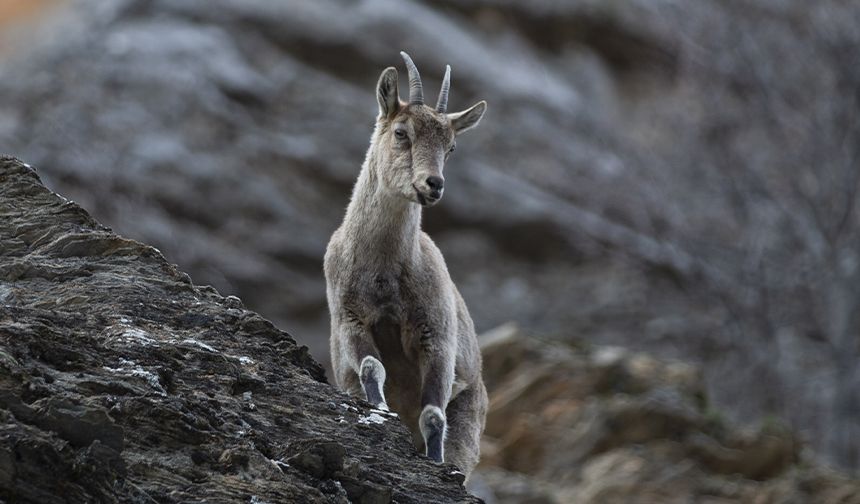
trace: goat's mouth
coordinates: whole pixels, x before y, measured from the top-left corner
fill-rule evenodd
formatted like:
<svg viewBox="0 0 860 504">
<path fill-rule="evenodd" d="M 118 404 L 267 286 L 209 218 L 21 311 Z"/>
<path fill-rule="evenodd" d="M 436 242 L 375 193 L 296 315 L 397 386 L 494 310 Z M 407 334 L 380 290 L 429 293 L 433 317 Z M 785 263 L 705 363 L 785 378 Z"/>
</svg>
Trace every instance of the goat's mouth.
<svg viewBox="0 0 860 504">
<path fill-rule="evenodd" d="M 434 192 L 434 194 L 425 194 L 421 191 L 413 184 L 412 186 L 415 191 L 417 201 L 421 206 L 425 207 L 429 207 L 434 205 L 440 200 L 442 195 L 441 192 Z"/>
</svg>

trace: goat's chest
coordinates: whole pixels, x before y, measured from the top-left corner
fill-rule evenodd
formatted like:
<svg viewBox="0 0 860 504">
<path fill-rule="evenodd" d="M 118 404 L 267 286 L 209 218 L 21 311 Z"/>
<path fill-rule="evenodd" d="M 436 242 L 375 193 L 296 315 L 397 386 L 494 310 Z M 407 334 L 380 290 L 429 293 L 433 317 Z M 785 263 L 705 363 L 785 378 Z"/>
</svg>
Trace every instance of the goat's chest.
<svg viewBox="0 0 860 504">
<path fill-rule="evenodd" d="M 403 291 L 400 276 L 388 272 L 376 273 L 372 277 L 367 279 L 367 298 L 370 303 L 378 307 L 393 308 L 402 304 Z"/>
<path fill-rule="evenodd" d="M 355 278 L 349 289 L 349 296 L 354 304 L 359 306 L 360 310 L 369 322 L 374 322 L 381 319 L 387 319 L 400 321 L 406 318 L 410 295 L 405 276 L 400 269 L 395 269 L 380 271 L 368 271 Z"/>
</svg>

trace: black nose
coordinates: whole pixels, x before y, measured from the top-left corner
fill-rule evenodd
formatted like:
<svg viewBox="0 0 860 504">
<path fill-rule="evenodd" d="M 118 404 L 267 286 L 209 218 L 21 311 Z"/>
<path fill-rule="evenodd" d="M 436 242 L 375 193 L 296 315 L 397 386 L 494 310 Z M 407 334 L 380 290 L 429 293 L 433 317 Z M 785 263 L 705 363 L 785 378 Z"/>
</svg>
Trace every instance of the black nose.
<svg viewBox="0 0 860 504">
<path fill-rule="evenodd" d="M 440 192 L 443 188 L 444 183 L 444 179 L 440 177 L 436 176 L 429 176 L 426 180 L 427 185 L 430 187 L 433 192 Z"/>
</svg>

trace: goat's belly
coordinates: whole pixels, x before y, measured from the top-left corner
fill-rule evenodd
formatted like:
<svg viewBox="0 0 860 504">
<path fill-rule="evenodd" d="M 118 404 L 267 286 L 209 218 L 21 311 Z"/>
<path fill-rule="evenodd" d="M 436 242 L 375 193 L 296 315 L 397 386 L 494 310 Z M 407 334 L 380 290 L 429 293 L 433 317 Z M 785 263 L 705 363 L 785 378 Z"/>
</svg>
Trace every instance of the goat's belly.
<svg viewBox="0 0 860 504">
<path fill-rule="evenodd" d="M 389 365 L 383 363 L 386 367 L 387 375 L 385 389 L 386 398 L 390 409 L 399 415 L 400 419 L 410 430 L 413 436 L 413 440 L 416 444 L 416 448 L 420 448 L 423 441 L 419 426 L 419 418 L 421 410 L 420 403 L 421 398 L 420 381 L 416 374 L 414 380 L 411 375 L 403 373 L 405 370 L 396 365 L 391 365 L 392 370 L 388 371 Z M 412 371 L 416 372 L 418 367 L 413 367 Z"/>
<path fill-rule="evenodd" d="M 386 378 L 384 390 L 389 407 L 400 416 L 402 421 L 412 430 L 413 434 L 417 432 L 420 439 L 420 431 L 418 431 L 418 418 L 420 414 L 421 384 L 418 362 L 404 351 L 401 336 L 401 326 L 393 320 L 384 318 L 373 326 L 373 334 L 375 343 L 380 353 L 381 360 L 386 370 Z"/>
<path fill-rule="evenodd" d="M 405 358 L 400 337 L 400 326 L 384 309 L 377 321 L 371 326 L 371 330 L 374 342 L 381 355 L 383 362 L 389 361 L 394 362 Z"/>
</svg>

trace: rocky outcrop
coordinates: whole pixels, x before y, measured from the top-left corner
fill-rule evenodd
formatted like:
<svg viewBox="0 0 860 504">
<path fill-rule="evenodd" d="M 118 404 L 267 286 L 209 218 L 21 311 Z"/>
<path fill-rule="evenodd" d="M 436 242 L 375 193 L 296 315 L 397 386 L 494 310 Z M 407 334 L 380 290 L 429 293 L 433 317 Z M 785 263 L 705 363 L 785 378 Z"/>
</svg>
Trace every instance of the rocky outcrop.
<svg viewBox="0 0 860 504">
<path fill-rule="evenodd" d="M 499 504 L 630 503 L 739 503 L 762 504 L 805 503 L 860 504 L 860 481 L 826 468 L 804 451 L 797 435 L 777 421 L 764 422 L 759 428 L 740 428 L 727 421 L 707 399 L 699 370 L 687 363 L 659 361 L 651 356 L 619 348 L 561 344 L 534 339 L 510 324 L 481 336 L 490 404 L 481 466 L 474 476 L 476 489 L 487 488 L 487 501 Z"/>
<path fill-rule="evenodd" d="M 343 396 L 326 383 L 323 370 L 292 337 L 243 305 L 239 298 L 220 296 L 213 288 L 194 285 L 187 275 L 165 260 L 157 249 L 117 235 L 97 222 L 80 206 L 44 188 L 33 168 L 11 158 L 0 158 L 0 501 L 45 504 L 71 502 L 251 502 L 399 503 L 478 502 L 466 493 L 453 466 L 434 464 L 414 451 L 408 431 L 395 417 Z"/>
</svg>

